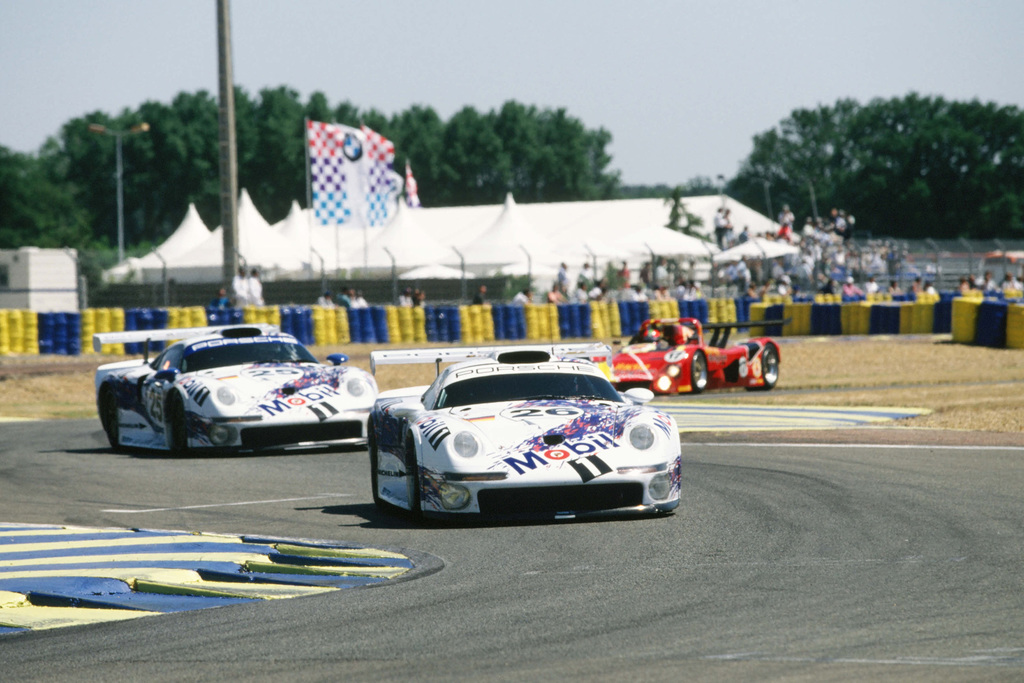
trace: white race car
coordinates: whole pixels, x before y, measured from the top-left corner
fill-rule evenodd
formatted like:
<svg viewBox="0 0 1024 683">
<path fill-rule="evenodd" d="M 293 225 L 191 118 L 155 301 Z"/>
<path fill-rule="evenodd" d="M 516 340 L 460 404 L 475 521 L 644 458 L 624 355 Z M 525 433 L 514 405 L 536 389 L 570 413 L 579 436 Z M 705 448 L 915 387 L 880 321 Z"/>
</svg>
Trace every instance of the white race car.
<svg viewBox="0 0 1024 683">
<path fill-rule="evenodd" d="M 454 363 L 441 371 L 431 385 L 382 392 L 373 407 L 368 434 L 373 499 L 379 506 L 400 508 L 431 517 L 470 515 L 506 518 L 570 518 L 584 515 L 669 512 L 679 505 L 681 456 L 677 424 L 670 415 L 643 405 L 654 395 L 642 387 L 619 394 L 593 360 L 607 362 L 612 352 L 603 344 L 568 344 L 551 346 L 489 347 L 371 352 L 371 367 L 393 363 Z"/>
<path fill-rule="evenodd" d="M 101 365 L 95 375 L 98 414 L 111 446 L 116 450 L 124 446 L 167 450 L 181 455 L 192 449 L 251 450 L 365 442 L 365 425 L 378 390 L 373 376 L 358 368 L 340 365 L 348 359 L 342 353 L 328 356 L 331 366 L 322 365 L 296 338 L 268 326 L 232 326 L 100 333 L 93 336 L 97 352 L 106 343 L 146 343 L 146 358 Z M 148 359 L 149 342 L 178 339 L 152 360 Z"/>
</svg>

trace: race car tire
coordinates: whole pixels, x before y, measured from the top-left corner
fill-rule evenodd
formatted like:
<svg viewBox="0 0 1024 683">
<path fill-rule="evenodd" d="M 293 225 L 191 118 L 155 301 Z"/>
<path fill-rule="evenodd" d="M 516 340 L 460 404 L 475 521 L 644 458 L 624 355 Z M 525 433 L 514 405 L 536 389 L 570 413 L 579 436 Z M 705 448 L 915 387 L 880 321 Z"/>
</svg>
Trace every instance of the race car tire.
<svg viewBox="0 0 1024 683">
<path fill-rule="evenodd" d="M 168 446 L 172 454 L 178 456 L 188 455 L 189 450 L 187 429 L 184 403 L 180 395 L 175 392 L 168 398 L 165 410 L 166 420 L 166 427 L 168 435 Z"/>
<path fill-rule="evenodd" d="M 690 365 L 690 380 L 692 394 L 700 394 L 706 389 L 708 382 L 708 368 L 706 355 L 703 350 L 698 350 L 693 353 Z"/>
<path fill-rule="evenodd" d="M 100 391 L 99 402 L 99 412 L 101 423 L 110 445 L 114 451 L 121 451 L 119 428 L 119 420 L 117 400 L 113 389 L 109 386 L 103 386 Z"/>
<path fill-rule="evenodd" d="M 382 499 L 379 494 L 378 474 L 379 462 L 379 451 L 376 438 L 375 427 L 372 421 L 367 425 L 367 446 L 369 454 L 371 473 L 371 488 L 373 501 L 378 508 L 385 509 L 389 509 L 392 507 Z"/>
<path fill-rule="evenodd" d="M 768 343 L 765 347 L 761 354 L 762 376 L 764 379 L 764 384 L 760 386 L 748 387 L 748 391 L 768 391 L 774 388 L 777 383 L 779 376 L 779 354 L 777 349 L 774 344 Z"/>
<path fill-rule="evenodd" d="M 409 513 L 413 518 L 418 519 L 422 517 L 422 513 L 420 487 L 421 486 L 414 437 L 410 434 L 406 438 L 405 448 L 408 492 L 408 499 L 410 508 Z"/>
</svg>

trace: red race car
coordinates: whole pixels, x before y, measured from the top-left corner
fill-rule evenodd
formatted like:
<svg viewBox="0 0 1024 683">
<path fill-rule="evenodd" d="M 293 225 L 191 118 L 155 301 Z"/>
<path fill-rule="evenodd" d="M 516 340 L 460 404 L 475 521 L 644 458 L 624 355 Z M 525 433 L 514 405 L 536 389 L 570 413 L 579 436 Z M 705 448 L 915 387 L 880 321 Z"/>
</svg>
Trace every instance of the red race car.
<svg viewBox="0 0 1024 683">
<path fill-rule="evenodd" d="M 773 320 L 727 323 L 715 323 L 704 325 L 696 318 L 647 319 L 628 343 L 612 359 L 611 380 L 620 392 L 635 387 L 647 388 L 657 394 L 700 393 L 707 389 L 741 387 L 751 390 L 771 390 L 778 381 L 780 356 L 778 345 L 772 339 L 765 337 L 754 338 L 726 348 L 731 330 L 735 328 L 784 324 L 784 320 Z M 706 344 L 704 337 L 705 330 L 713 332 L 712 340 Z"/>
</svg>

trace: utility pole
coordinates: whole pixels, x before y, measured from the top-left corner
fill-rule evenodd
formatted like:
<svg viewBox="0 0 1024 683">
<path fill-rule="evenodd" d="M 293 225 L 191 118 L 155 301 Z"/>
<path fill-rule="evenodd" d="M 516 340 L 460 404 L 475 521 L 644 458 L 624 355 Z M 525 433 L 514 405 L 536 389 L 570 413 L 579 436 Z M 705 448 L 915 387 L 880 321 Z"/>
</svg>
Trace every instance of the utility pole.
<svg viewBox="0 0 1024 683">
<path fill-rule="evenodd" d="M 223 279 L 226 285 L 230 283 L 237 269 L 239 244 L 237 218 L 237 158 L 235 124 L 235 107 L 234 103 L 229 0 L 217 0 L 218 49 L 219 67 L 219 105 L 218 112 L 219 134 L 219 165 L 221 224 L 223 231 Z"/>
</svg>

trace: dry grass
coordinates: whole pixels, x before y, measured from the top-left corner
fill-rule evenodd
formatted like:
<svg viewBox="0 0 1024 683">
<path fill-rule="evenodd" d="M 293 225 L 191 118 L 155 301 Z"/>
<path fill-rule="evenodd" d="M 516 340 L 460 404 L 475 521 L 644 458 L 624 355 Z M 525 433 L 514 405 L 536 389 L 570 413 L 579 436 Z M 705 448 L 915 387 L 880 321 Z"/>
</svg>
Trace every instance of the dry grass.
<svg viewBox="0 0 1024 683">
<path fill-rule="evenodd" d="M 710 395 L 717 401 L 734 403 L 844 406 L 897 406 L 927 408 L 933 413 L 900 422 L 902 426 L 1024 433 L 1024 351 L 955 345 L 943 339 L 895 338 L 881 339 L 832 339 L 784 340 L 781 349 L 782 360 L 781 377 L 777 391 L 762 394 L 730 391 Z M 92 372 L 77 369 L 72 373 L 8 379 L 0 382 L 0 417 L 73 418 L 95 417 Z M 432 365 L 384 366 L 377 371 L 381 390 L 431 382 L 435 372 Z M 368 369 L 370 347 L 364 344 L 313 349 L 319 358 L 339 350 L 349 355 L 353 364 Z M 0 359 L 0 364 L 23 363 L 25 359 Z M 115 359 L 96 358 L 96 363 Z"/>
</svg>

